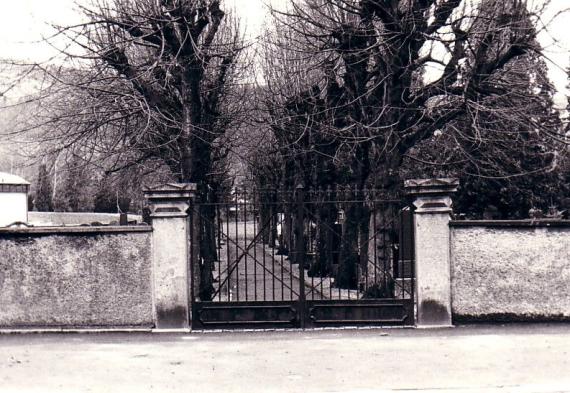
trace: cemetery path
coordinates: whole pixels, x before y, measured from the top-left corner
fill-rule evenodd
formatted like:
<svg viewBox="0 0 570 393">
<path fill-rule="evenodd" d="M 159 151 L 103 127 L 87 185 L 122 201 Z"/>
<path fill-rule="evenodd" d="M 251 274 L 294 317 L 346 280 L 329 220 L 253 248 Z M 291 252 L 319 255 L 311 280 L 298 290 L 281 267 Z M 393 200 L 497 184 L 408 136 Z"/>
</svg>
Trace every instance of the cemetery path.
<svg viewBox="0 0 570 393">
<path fill-rule="evenodd" d="M 277 249 L 263 244 L 257 235 L 259 230 L 256 223 L 252 222 L 243 223 L 237 223 L 226 223 L 223 229 L 222 242 L 219 248 L 219 259 L 215 267 L 216 288 L 221 287 L 214 300 L 223 301 L 251 301 L 272 300 L 278 301 L 287 300 L 298 300 L 300 291 L 299 268 L 297 264 L 291 264 L 287 257 L 278 253 Z M 317 300 L 326 298 L 319 287 L 319 278 L 308 278 L 306 282 L 305 291 L 307 298 Z M 321 282 L 327 281 L 331 279 L 322 279 Z"/>
</svg>

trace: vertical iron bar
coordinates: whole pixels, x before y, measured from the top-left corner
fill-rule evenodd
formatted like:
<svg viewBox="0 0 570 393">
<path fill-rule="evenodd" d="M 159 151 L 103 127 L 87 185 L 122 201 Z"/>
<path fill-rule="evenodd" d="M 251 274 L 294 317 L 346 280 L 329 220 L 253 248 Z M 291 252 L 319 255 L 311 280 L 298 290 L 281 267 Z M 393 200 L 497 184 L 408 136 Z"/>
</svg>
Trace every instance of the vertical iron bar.
<svg viewBox="0 0 570 393">
<path fill-rule="evenodd" d="M 248 281 L 247 272 L 247 259 L 249 252 L 247 238 L 247 203 L 248 205 L 247 196 L 247 191 L 244 191 L 243 202 L 243 243 L 245 252 L 244 259 L 245 287 L 245 301 L 249 300 L 248 299 L 248 290 L 247 279 Z M 255 237 L 253 240 L 253 247 L 255 250 Z"/>
<path fill-rule="evenodd" d="M 229 225 L 231 217 L 230 210 L 230 203 L 225 203 L 226 211 L 226 256 L 227 256 L 225 269 L 227 277 L 226 281 L 227 291 L 227 300 L 231 302 L 231 277 L 229 269 L 231 265 L 230 254 L 230 229 Z"/>
<path fill-rule="evenodd" d="M 218 237 L 216 254 L 218 262 L 218 273 L 217 271 L 218 279 L 218 300 L 221 301 L 222 299 L 222 291 L 220 286 L 222 282 L 221 275 L 222 270 L 221 265 L 221 248 L 222 250 L 221 243 L 221 205 L 217 201 L 215 207 L 215 212 L 217 220 L 217 237 Z"/>
<path fill-rule="evenodd" d="M 344 202 L 346 189 L 343 188 L 340 192 L 341 196 L 340 197 L 340 203 L 341 209 L 343 213 L 343 222 L 341 223 L 340 240 L 339 256 L 338 261 L 338 265 L 337 267 L 340 271 L 340 264 L 345 262 L 340 258 L 344 256 L 343 254 L 343 247 L 345 247 L 344 242 L 346 242 L 345 230 L 342 227 L 346 228 L 346 218 L 348 215 L 348 210 L 346 202 Z M 340 286 L 337 281 L 338 295 L 339 300 L 342 298 L 340 290 Z M 338 194 L 337 197 L 338 199 Z M 338 272 L 337 275 L 338 277 Z"/>
<path fill-rule="evenodd" d="M 275 242 L 273 230 L 274 226 L 276 225 L 274 221 L 275 217 L 275 207 L 273 203 L 273 194 L 271 190 L 269 203 L 270 207 L 269 212 L 270 216 L 269 217 L 269 241 L 271 248 L 271 254 L 273 262 L 273 266 L 272 273 L 274 282 L 277 277 L 278 279 L 278 273 L 275 268 L 276 255 L 275 250 Z M 278 300 L 279 296 L 275 296 L 275 292 L 272 300 Z M 281 291 L 283 295 L 283 282 L 281 282 Z"/>
<path fill-rule="evenodd" d="M 413 309 L 415 309 L 414 305 L 416 300 L 415 296 L 416 280 L 416 263 L 415 244 L 416 246 L 415 237 L 415 220 L 414 207 L 412 203 L 409 204 L 410 213 L 409 217 L 410 221 L 410 241 L 409 245 L 410 249 L 410 260 L 411 258 L 410 267 L 410 296 L 411 302 Z M 412 322 L 415 323 L 415 315 Z"/>
<path fill-rule="evenodd" d="M 262 247 L 263 269 L 261 273 L 262 274 L 263 284 L 263 301 L 267 301 L 266 282 L 266 245 L 263 238 L 263 232 L 262 234 L 261 232 L 262 240 Z M 263 216 L 261 212 L 263 208 L 263 204 L 260 199 L 259 213 L 260 221 L 260 229 L 258 229 L 262 232 L 265 230 L 265 224 L 263 220 Z M 261 194 L 260 197 L 261 199 Z"/>
<path fill-rule="evenodd" d="M 235 273 L 236 281 L 235 279 L 236 285 L 236 301 L 239 301 L 239 264 L 237 260 L 237 256 L 239 255 L 239 203 L 240 194 L 239 191 L 236 191 L 235 207 L 235 246 L 236 264 Z"/>
<path fill-rule="evenodd" d="M 347 188 L 347 192 L 345 197 L 347 209 L 347 212 L 346 216 L 348 219 L 348 211 L 351 209 L 352 203 L 351 204 L 352 198 L 352 188 L 348 187 Z M 348 280 L 347 291 L 348 298 L 350 298 L 350 280 Z M 342 298 L 342 293 L 338 293 L 340 294 L 340 298 Z M 349 257 L 353 257 L 350 254 Z M 346 218 L 345 223 L 347 220 Z M 353 251 L 351 250 L 350 250 L 348 251 Z"/>
<path fill-rule="evenodd" d="M 279 209 L 277 209 L 277 196 L 274 190 L 274 194 L 272 196 L 272 203 L 274 203 L 274 209 L 273 211 L 275 222 L 274 226 L 272 226 L 273 247 L 274 251 L 277 244 L 277 227 L 279 224 Z M 282 254 L 281 257 L 281 265 L 280 263 L 281 271 L 281 300 L 283 301 L 285 297 L 284 290 L 285 292 L 284 271 L 284 266 L 282 262 Z"/>
<path fill-rule="evenodd" d="M 268 238 L 269 242 L 269 246 L 271 249 L 271 291 L 272 289 L 271 300 L 277 300 L 275 296 L 275 275 L 276 277 L 275 269 L 275 244 L 272 244 L 273 242 L 271 231 L 273 224 L 273 205 L 270 199 L 269 204 L 269 218 L 268 222 L 269 228 L 269 236 Z"/>
<path fill-rule="evenodd" d="M 275 221 L 275 213 L 274 194 L 274 190 L 268 190 L 269 212 L 269 219 L 268 236 L 269 244 L 271 248 L 271 255 L 273 263 L 271 273 L 273 278 L 273 282 L 275 283 L 275 279 L 278 278 L 278 273 L 275 268 L 276 257 L 275 248 L 276 243 L 275 242 L 274 233 L 273 229 L 276 224 Z M 275 286 L 274 284 L 273 294 L 273 301 L 278 300 L 278 296 L 275 295 Z M 281 290 L 283 295 L 283 282 L 281 282 Z"/>
<path fill-rule="evenodd" d="M 287 227 L 289 230 L 289 242 L 287 246 L 289 258 L 289 267 L 291 270 L 291 288 L 293 288 L 293 264 L 295 261 L 295 250 L 292 249 L 292 246 L 294 246 L 294 242 L 292 241 L 295 230 L 293 226 L 294 221 L 292 215 L 297 213 L 294 213 L 295 206 L 295 202 L 293 198 L 295 197 L 293 193 L 288 191 L 287 198 L 287 203 L 289 203 L 289 217 L 286 219 L 289 221 L 289 225 Z"/>
<path fill-rule="evenodd" d="M 404 264 L 403 259 L 404 235 L 404 211 L 399 204 L 396 210 L 398 217 L 399 228 L 398 229 L 398 254 L 393 263 L 397 264 L 393 266 L 393 279 L 397 282 L 398 279 L 400 279 L 401 289 L 401 299 L 405 299 L 405 280 L 402 273 L 402 268 Z M 395 296 L 397 295 L 395 292 Z"/>
<path fill-rule="evenodd" d="M 338 219 L 338 213 L 337 204 L 332 205 L 331 194 L 331 189 L 329 188 L 327 189 L 326 198 L 328 204 L 329 202 L 331 211 L 337 215 L 335 216 L 332 224 L 332 228 L 330 228 L 331 233 L 328 236 L 329 241 L 327 241 L 328 246 L 332 247 L 335 242 L 334 241 L 337 236 L 337 224 L 335 224 Z M 332 289 L 333 279 L 334 275 L 332 270 L 334 261 L 334 254 L 332 249 L 327 255 L 331 257 L 331 261 L 328 262 L 331 268 L 329 274 L 330 274 L 329 287 L 329 298 L 332 299 Z"/>
<path fill-rule="evenodd" d="M 377 240 L 377 233 L 378 229 L 377 222 L 377 217 L 378 205 L 375 200 L 373 204 L 374 209 L 373 212 L 373 249 L 373 259 L 374 277 L 374 281 L 373 286 L 378 285 L 377 274 L 378 255 L 377 254 L 378 245 Z M 382 205 L 380 204 L 380 210 Z"/>
<path fill-rule="evenodd" d="M 291 255 L 293 251 L 291 249 L 291 242 L 292 234 L 291 215 L 293 211 L 293 207 L 290 193 L 288 192 L 284 197 L 288 206 L 288 216 L 283 219 L 288 221 L 287 229 L 288 231 L 288 235 L 287 237 L 289 241 L 287 245 L 288 255 L 289 261 L 291 262 Z M 293 281 L 294 281 L 292 272 L 293 268 L 290 262 L 289 266 L 290 280 L 290 300 L 293 300 L 293 290 L 294 286 Z"/>
<path fill-rule="evenodd" d="M 368 223 L 364 224 L 368 226 L 368 235 L 366 241 L 367 241 L 366 245 L 367 251 L 366 249 L 365 270 L 364 276 L 365 280 L 364 291 L 368 290 L 369 286 L 368 279 L 370 268 L 369 270 L 370 265 L 369 261 L 374 258 L 374 252 L 370 253 L 370 243 L 374 249 L 375 245 L 372 236 L 375 232 L 369 232 L 375 230 L 375 227 L 370 228 L 370 221 L 371 223 L 370 216 L 368 218 Z M 369 193 L 371 201 L 371 209 L 369 213 L 373 216 L 375 215 L 375 203 L 373 194 L 373 190 Z"/>
<path fill-rule="evenodd" d="M 252 195 L 253 207 L 252 211 L 253 217 L 253 232 L 254 240 L 257 236 L 257 232 L 256 217 L 257 207 L 256 200 L 258 196 L 258 193 L 254 191 Z M 254 245 L 253 254 L 254 261 L 253 265 L 254 271 L 254 301 L 257 301 L 257 256 L 256 245 Z M 261 244 L 263 245 L 263 238 Z"/>
<path fill-rule="evenodd" d="M 305 274 L 304 270 L 305 266 L 305 256 L 304 221 L 304 190 L 302 185 L 299 185 L 296 190 L 297 193 L 296 198 L 296 235 L 297 239 L 296 244 L 296 254 L 295 259 L 299 267 L 299 279 L 300 283 L 299 290 L 299 302 L 300 324 L 301 329 L 305 327 L 305 287 L 304 283 L 305 279 Z"/>
<path fill-rule="evenodd" d="M 309 269 L 313 270 L 313 266 L 316 260 L 314 239 L 313 234 L 313 225 L 312 218 L 314 217 L 309 217 L 307 224 L 308 225 L 307 232 L 307 236 L 309 243 L 309 248 L 311 256 L 311 264 L 309 265 Z M 315 196 L 316 198 L 315 190 L 309 190 L 309 198 L 307 202 L 306 201 L 307 210 L 311 211 L 311 206 L 313 211 L 311 216 L 314 216 L 314 212 L 315 208 L 318 208 L 318 204 L 315 204 Z M 314 300 L 316 289 L 315 280 L 315 272 L 313 271 L 311 277 L 311 299 Z"/>
<path fill-rule="evenodd" d="M 357 216 L 358 220 L 356 226 L 356 251 L 357 253 L 355 275 L 356 287 L 358 291 L 358 283 L 360 260 L 360 236 L 361 212 L 360 205 L 358 201 L 358 190 L 356 185 L 352 192 L 352 196 L 351 200 L 357 210 Z M 348 295 L 349 301 L 351 297 L 351 291 L 349 288 Z"/>
<path fill-rule="evenodd" d="M 315 261 L 320 261 L 320 297 L 324 296 L 323 295 L 323 283 L 325 279 L 325 265 L 327 262 L 323 263 L 323 258 L 320 257 L 319 252 L 323 248 L 319 246 L 319 242 L 322 244 L 328 245 L 326 241 L 323 237 L 323 231 L 324 225 L 328 225 L 328 223 L 322 224 L 323 216 L 322 218 L 323 211 L 326 211 L 328 217 L 329 210 L 329 206 L 326 201 L 326 195 L 324 190 L 321 190 L 318 195 L 319 201 L 322 201 L 321 204 L 320 210 L 317 215 L 317 224 L 316 229 L 318 232 L 319 237 L 316 238 Z M 328 237 L 328 228 L 325 233 Z"/>
<path fill-rule="evenodd" d="M 194 295 L 195 293 L 194 286 L 195 288 L 194 264 L 196 263 L 196 249 L 197 245 L 195 241 L 194 234 L 195 205 L 195 201 L 196 195 L 190 199 L 189 213 L 190 211 L 189 219 L 190 229 L 189 229 L 190 255 L 189 273 L 190 275 L 190 291 L 189 295 L 190 299 L 191 311 L 192 312 L 197 309 L 194 305 L 196 300 Z M 190 314 L 190 324 L 192 328 L 193 316 Z"/>
<path fill-rule="evenodd" d="M 383 256 L 383 267 L 382 278 L 383 282 L 382 284 L 384 288 L 387 288 L 387 261 L 390 256 L 390 251 L 388 250 L 386 237 L 387 231 L 388 221 L 387 223 L 387 218 L 386 205 L 383 209 L 382 234 Z"/>
</svg>

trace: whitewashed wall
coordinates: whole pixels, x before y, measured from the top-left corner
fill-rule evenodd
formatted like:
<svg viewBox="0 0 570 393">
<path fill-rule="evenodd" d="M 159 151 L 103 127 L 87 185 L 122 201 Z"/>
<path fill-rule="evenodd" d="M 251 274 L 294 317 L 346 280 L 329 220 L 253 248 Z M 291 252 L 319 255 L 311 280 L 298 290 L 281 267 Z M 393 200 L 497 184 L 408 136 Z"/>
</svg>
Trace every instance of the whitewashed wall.
<svg viewBox="0 0 570 393">
<path fill-rule="evenodd" d="M 23 222 L 27 222 L 27 195 L 24 193 L 0 192 L 0 227 L 4 227 L 18 221 Z"/>
</svg>

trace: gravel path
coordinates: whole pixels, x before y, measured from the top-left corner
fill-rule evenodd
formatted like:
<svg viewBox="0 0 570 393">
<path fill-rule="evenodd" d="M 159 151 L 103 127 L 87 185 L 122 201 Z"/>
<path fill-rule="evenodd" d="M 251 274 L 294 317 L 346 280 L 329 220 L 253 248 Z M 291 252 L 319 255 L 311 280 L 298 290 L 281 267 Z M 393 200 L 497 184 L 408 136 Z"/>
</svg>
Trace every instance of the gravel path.
<svg viewBox="0 0 570 393">
<path fill-rule="evenodd" d="M 276 249 L 262 243 L 259 233 L 258 225 L 252 221 L 248 222 L 225 223 L 222 237 L 224 241 L 220 249 L 220 260 L 216 265 L 215 277 L 217 277 L 216 287 L 222 288 L 216 296 L 215 301 L 269 301 L 298 300 L 300 291 L 299 266 L 290 264 L 286 256 L 278 255 Z M 320 292 L 320 283 L 326 286 L 330 279 L 310 278 L 306 278 L 305 292 L 307 298 L 316 300 L 324 298 Z M 310 286 L 311 282 L 315 283 L 316 290 L 312 291 Z"/>
</svg>

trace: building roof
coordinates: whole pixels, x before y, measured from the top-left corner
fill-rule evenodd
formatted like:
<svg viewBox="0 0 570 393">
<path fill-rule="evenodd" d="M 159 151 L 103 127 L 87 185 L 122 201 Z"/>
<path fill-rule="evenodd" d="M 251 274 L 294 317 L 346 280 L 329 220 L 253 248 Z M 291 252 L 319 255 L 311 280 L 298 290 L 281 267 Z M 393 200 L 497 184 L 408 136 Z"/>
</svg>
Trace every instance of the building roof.
<svg viewBox="0 0 570 393">
<path fill-rule="evenodd" d="M 0 172 L 0 185 L 30 185 L 30 183 L 26 181 L 26 180 L 19 176 L 3 172 Z"/>
</svg>

